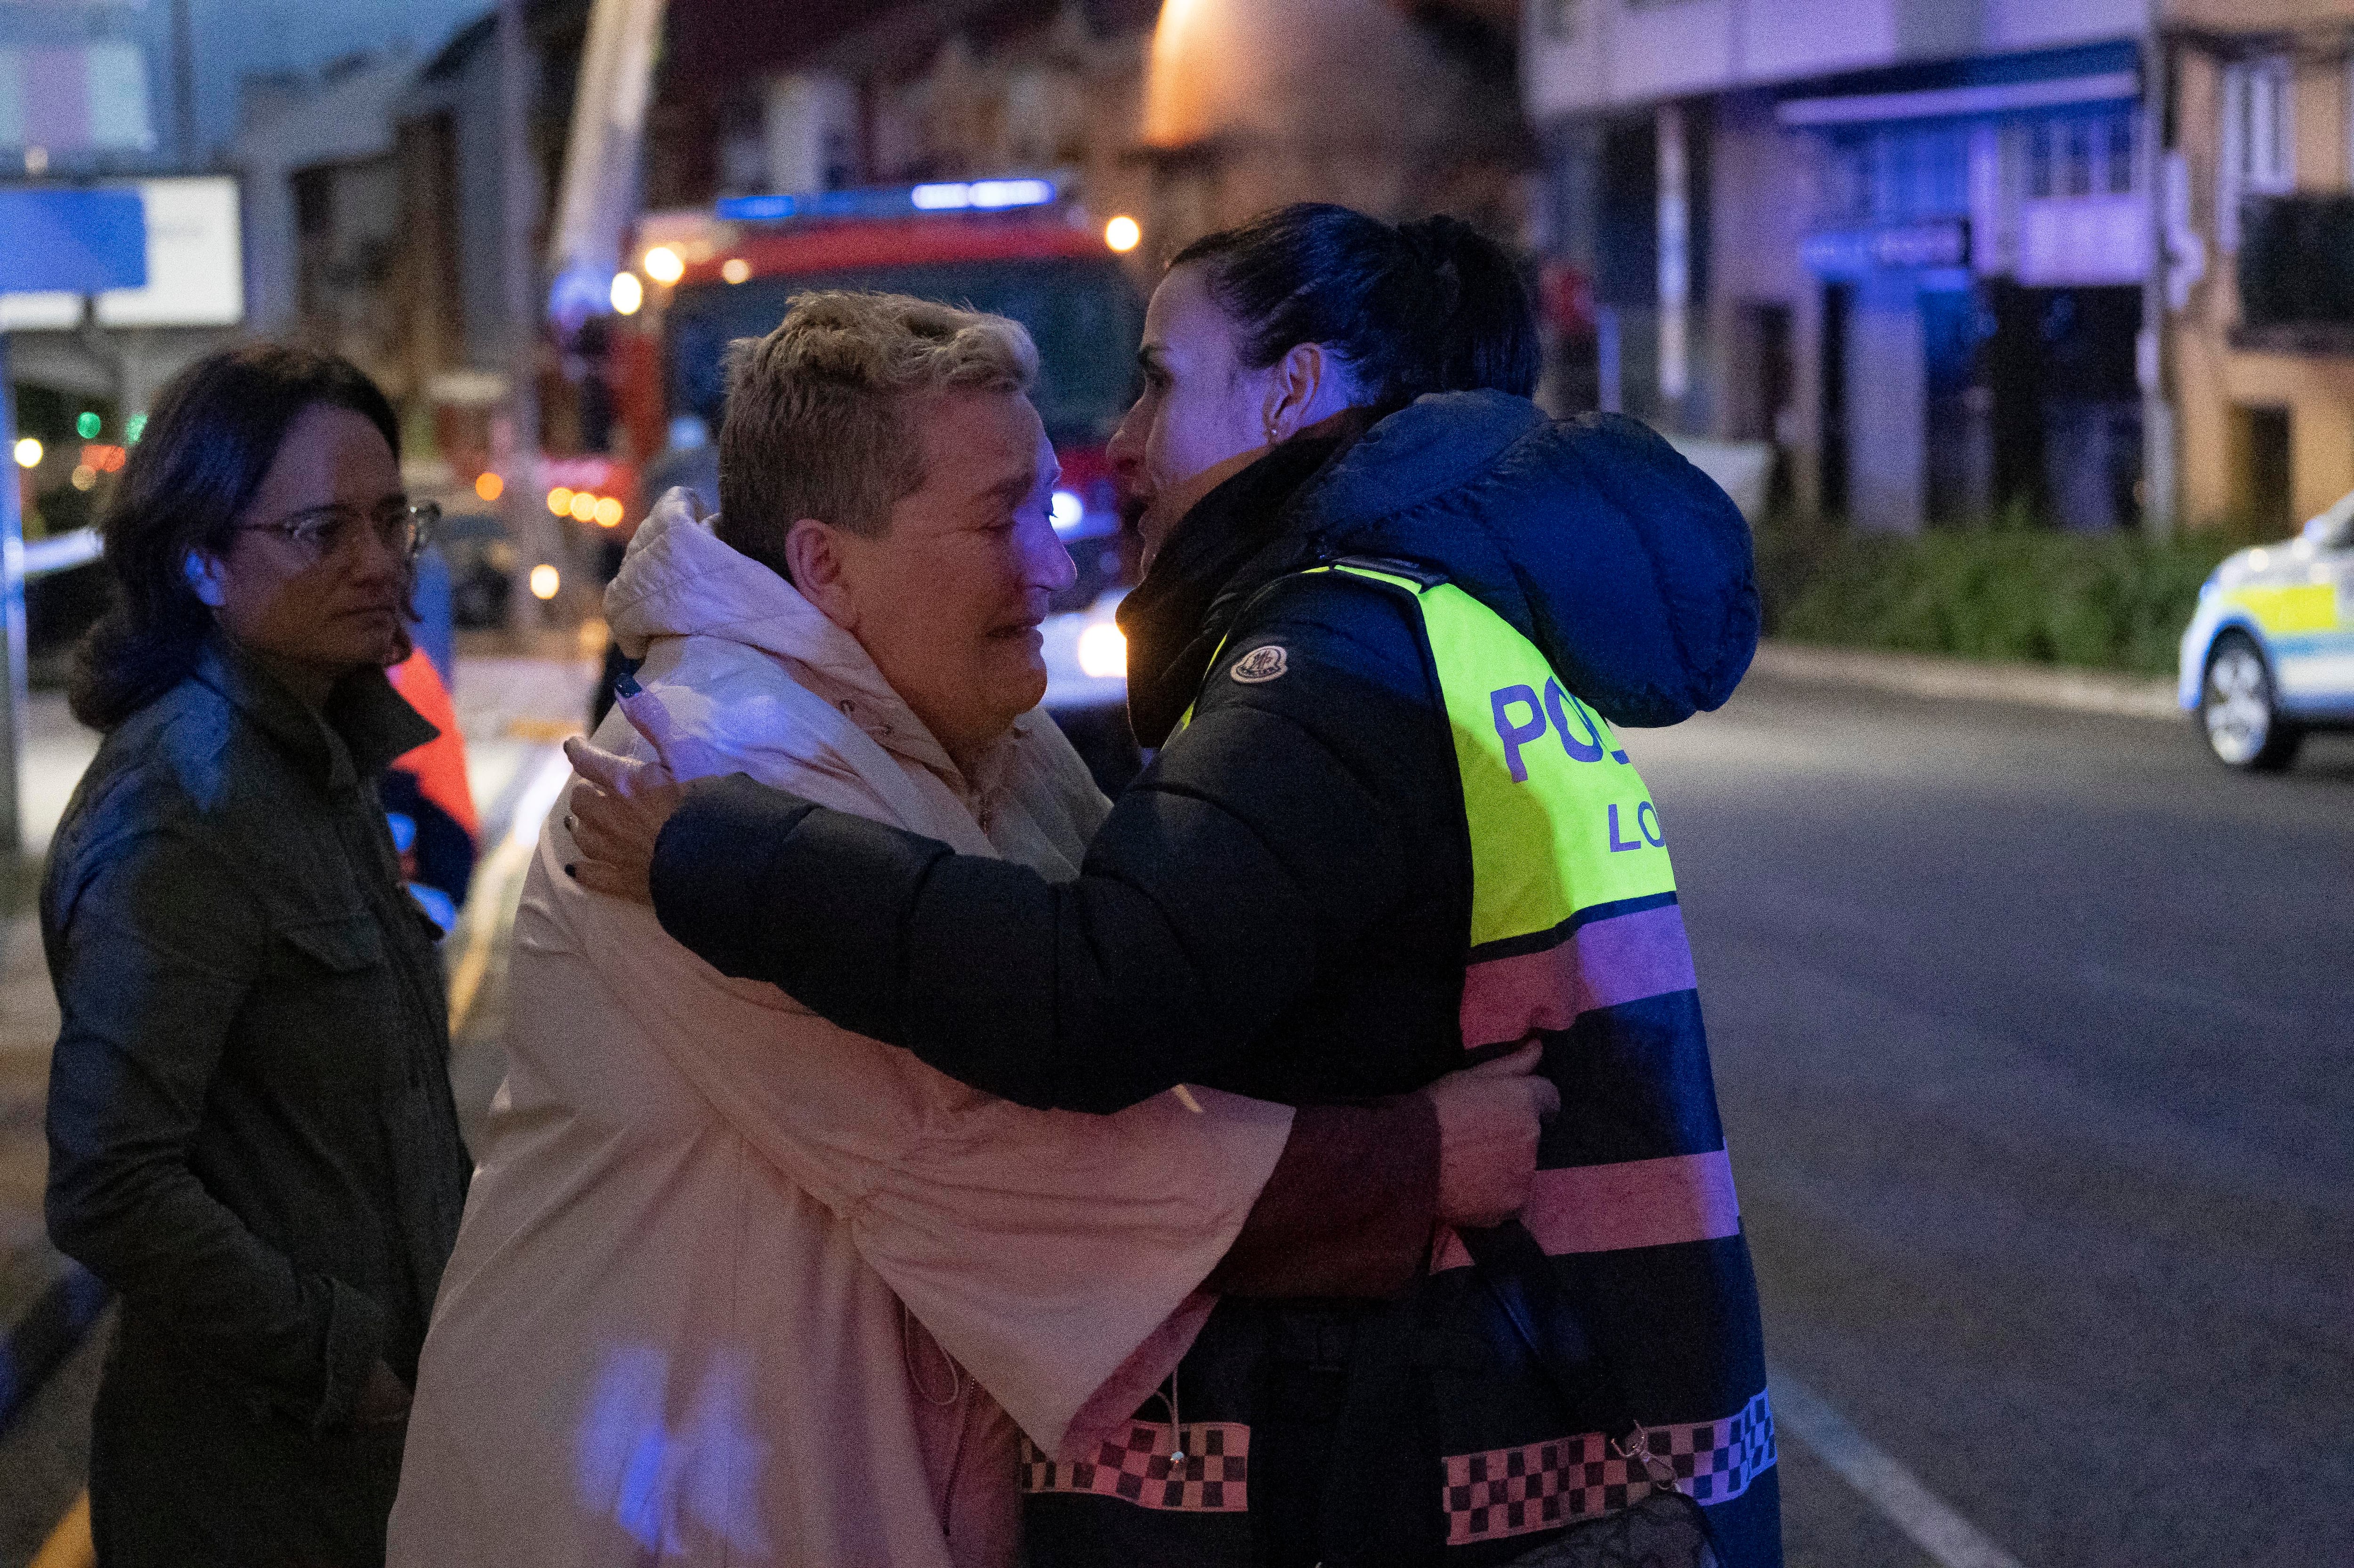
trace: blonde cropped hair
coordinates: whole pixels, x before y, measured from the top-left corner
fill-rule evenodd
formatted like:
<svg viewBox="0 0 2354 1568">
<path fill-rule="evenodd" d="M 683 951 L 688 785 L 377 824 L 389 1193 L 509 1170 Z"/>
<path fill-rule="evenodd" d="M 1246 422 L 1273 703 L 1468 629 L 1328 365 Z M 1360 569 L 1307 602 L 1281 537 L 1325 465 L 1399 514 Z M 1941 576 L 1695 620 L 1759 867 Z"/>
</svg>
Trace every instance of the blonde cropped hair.
<svg viewBox="0 0 2354 1568">
<path fill-rule="evenodd" d="M 924 482 L 921 442 L 910 421 L 911 407 L 926 396 L 950 390 L 1028 392 L 1037 373 L 1037 352 L 1025 328 L 1010 319 L 886 292 L 818 291 L 796 298 L 779 325 L 764 338 L 737 340 L 729 350 L 726 406 L 719 442 L 720 538 L 790 579 L 785 540 L 795 522 L 811 517 L 872 538 L 886 531 L 892 506 Z"/>
</svg>

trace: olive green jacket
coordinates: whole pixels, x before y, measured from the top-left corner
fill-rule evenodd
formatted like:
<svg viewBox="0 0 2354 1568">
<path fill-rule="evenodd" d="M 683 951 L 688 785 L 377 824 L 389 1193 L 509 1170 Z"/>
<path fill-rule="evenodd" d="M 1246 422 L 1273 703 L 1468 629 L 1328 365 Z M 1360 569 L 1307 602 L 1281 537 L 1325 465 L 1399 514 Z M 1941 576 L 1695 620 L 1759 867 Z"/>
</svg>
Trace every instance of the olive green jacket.
<svg viewBox="0 0 2354 1568">
<path fill-rule="evenodd" d="M 48 1099 L 48 1224 L 53 1239 L 121 1296 L 125 1310 L 117 1360 L 191 1375 L 257 1415 L 271 1410 L 315 1432 L 343 1425 L 377 1359 L 411 1381 L 441 1271 L 454 1241 L 470 1173 L 447 1076 L 448 1020 L 433 927 L 407 895 L 375 785 L 386 763 L 436 734 L 374 670 L 345 679 L 322 716 L 217 638 L 192 674 L 109 734 L 57 832 L 41 900 L 42 936 L 62 1012 Z"/>
</svg>

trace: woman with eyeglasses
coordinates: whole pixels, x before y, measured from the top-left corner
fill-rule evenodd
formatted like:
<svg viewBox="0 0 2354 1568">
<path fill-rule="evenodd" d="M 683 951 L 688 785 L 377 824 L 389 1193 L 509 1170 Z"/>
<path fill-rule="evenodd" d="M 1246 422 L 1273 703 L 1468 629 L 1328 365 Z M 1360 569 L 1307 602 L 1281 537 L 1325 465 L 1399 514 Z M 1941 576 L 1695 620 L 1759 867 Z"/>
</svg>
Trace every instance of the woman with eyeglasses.
<svg viewBox="0 0 2354 1568">
<path fill-rule="evenodd" d="M 116 603 L 80 649 L 70 700 L 77 716 L 106 735 L 58 831 L 40 900 L 43 938 L 62 1014 L 48 1100 L 49 1234 L 115 1292 L 122 1308 L 95 1408 L 90 1487 L 98 1560 L 110 1567 L 381 1563 L 411 1383 L 439 1279 L 455 1237 L 471 1169 L 448 1086 L 448 1019 L 432 924 L 407 895 L 376 786 L 384 765 L 436 733 L 394 693 L 384 672 L 410 652 L 406 620 L 414 560 L 435 514 L 403 493 L 395 414 L 375 384 L 342 358 L 265 344 L 216 353 L 184 371 L 160 397 L 102 526 Z"/>
</svg>

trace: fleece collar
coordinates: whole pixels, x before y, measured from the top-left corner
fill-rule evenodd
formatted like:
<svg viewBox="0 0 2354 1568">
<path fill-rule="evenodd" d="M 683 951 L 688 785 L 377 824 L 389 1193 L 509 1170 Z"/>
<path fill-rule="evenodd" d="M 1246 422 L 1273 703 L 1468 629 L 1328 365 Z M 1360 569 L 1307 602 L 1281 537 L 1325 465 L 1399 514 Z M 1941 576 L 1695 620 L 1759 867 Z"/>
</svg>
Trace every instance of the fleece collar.
<svg viewBox="0 0 2354 1568">
<path fill-rule="evenodd" d="M 1039 720 L 1024 715 L 1006 738 L 987 750 L 968 778 L 890 684 L 855 638 L 829 619 L 779 574 L 717 538 L 716 514 L 706 514 L 692 492 L 681 487 L 664 495 L 634 535 L 605 601 L 607 620 L 625 657 L 642 660 L 652 641 L 663 637 L 703 637 L 737 644 L 785 662 L 797 683 L 829 703 L 882 747 L 937 774 L 969 800 L 984 800 L 1003 787 L 1011 744 Z"/>
</svg>

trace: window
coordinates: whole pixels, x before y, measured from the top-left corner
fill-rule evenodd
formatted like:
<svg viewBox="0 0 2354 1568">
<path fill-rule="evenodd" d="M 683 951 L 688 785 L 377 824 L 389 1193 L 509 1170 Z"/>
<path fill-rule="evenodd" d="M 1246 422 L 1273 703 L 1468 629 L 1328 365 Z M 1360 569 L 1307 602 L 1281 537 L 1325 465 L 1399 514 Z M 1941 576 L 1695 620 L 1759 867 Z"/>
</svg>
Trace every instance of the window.
<svg viewBox="0 0 2354 1568">
<path fill-rule="evenodd" d="M 2126 195 L 2133 191 L 2137 171 L 2135 164 L 2135 121 L 2130 115 L 2119 115 L 2111 120 L 2107 128 L 2108 157 L 2107 194 Z"/>
<path fill-rule="evenodd" d="M 2129 111 L 2105 114 L 2079 115 L 2032 122 L 2026 129 L 2027 196 L 2035 199 L 2130 195 L 2137 186 L 2135 117 Z"/>
<path fill-rule="evenodd" d="M 2043 199 L 2055 196 L 2054 156 L 2055 128 L 2050 122 L 2038 122 L 2030 128 L 2028 141 L 2028 194 L 2031 198 Z"/>
<path fill-rule="evenodd" d="M 2094 124 L 2083 120 L 2074 120 L 2065 126 L 2066 165 L 2063 195 L 2079 198 L 2091 195 L 2094 188 L 2092 171 L 2094 149 Z"/>
<path fill-rule="evenodd" d="M 2227 69 L 2224 84 L 2223 159 L 2226 180 L 2235 194 L 2281 194 L 2292 189 L 2295 176 L 2292 114 L 2293 76 L 2290 62 L 2283 58 L 2238 63 Z"/>
</svg>

